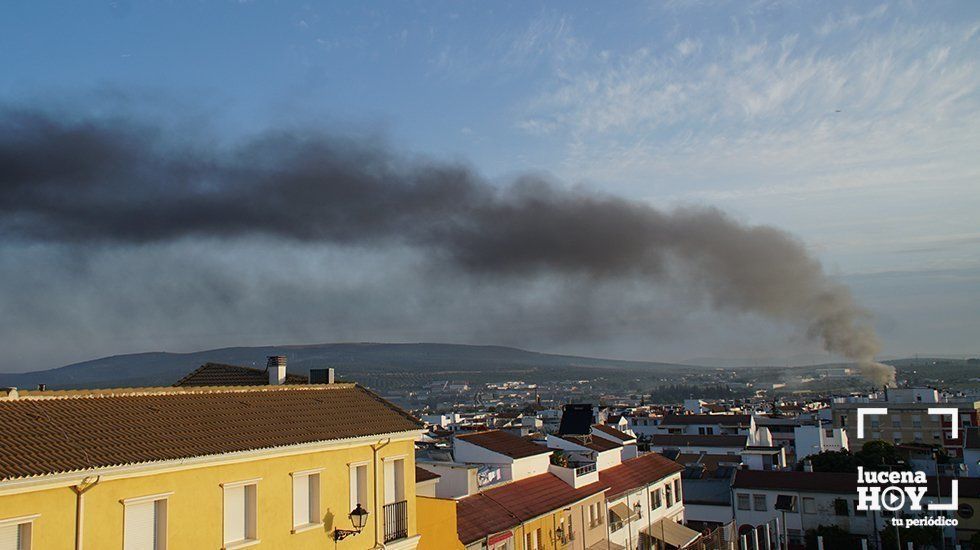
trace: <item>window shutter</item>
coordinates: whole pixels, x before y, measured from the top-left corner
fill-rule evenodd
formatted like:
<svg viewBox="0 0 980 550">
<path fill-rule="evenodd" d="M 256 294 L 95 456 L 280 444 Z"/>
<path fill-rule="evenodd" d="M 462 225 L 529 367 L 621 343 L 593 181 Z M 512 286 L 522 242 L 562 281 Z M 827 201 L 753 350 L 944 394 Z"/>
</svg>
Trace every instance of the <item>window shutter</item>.
<svg viewBox="0 0 980 550">
<path fill-rule="evenodd" d="M 0 550 L 20 550 L 20 529 L 18 525 L 14 524 L 10 524 L 8 525 L 0 526 Z"/>
<path fill-rule="evenodd" d="M 225 543 L 243 540 L 246 538 L 246 511 L 245 486 L 238 486 L 225 488 L 224 493 L 224 539 Z"/>
<path fill-rule="evenodd" d="M 155 541 L 156 526 L 155 501 L 149 501 L 125 506 L 124 550 L 156 550 Z"/>
<path fill-rule="evenodd" d="M 384 462 L 385 504 L 390 504 L 396 502 L 396 493 L 395 470 L 395 461 L 390 460 Z"/>
<path fill-rule="evenodd" d="M 306 475 L 293 475 L 293 523 L 294 527 L 304 525 L 311 523 L 309 515 L 310 507 L 310 476 Z"/>
<path fill-rule="evenodd" d="M 359 466 L 354 466 L 349 469 L 350 493 L 350 510 L 353 510 L 358 503 L 363 504 L 366 508 L 368 503 L 359 503 Z"/>
</svg>

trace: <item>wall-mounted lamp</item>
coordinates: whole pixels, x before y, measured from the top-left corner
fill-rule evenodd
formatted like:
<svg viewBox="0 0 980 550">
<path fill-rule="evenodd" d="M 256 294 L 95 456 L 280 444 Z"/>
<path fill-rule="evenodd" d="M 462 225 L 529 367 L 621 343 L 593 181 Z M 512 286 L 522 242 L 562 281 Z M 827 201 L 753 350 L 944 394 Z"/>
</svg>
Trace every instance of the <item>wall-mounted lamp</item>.
<svg viewBox="0 0 980 550">
<path fill-rule="evenodd" d="M 335 529 L 334 534 L 334 540 L 337 541 L 343 540 L 349 536 L 356 535 L 360 533 L 365 525 L 369 514 L 369 512 L 362 507 L 359 502 L 354 509 L 350 512 L 349 517 L 354 528 L 353 530 Z"/>
</svg>

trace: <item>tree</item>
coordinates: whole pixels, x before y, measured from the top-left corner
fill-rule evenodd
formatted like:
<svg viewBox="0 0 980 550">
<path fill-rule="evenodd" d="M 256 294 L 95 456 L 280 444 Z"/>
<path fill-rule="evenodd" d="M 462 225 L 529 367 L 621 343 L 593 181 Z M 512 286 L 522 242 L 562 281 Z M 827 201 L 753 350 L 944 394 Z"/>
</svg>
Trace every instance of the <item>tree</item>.
<svg viewBox="0 0 980 550">
<path fill-rule="evenodd" d="M 903 461 L 896 447 L 892 444 L 884 441 L 877 440 L 864 443 L 861 450 L 853 454 L 858 464 L 868 470 L 905 470 L 909 469 L 909 465 Z"/>
<path fill-rule="evenodd" d="M 847 450 L 840 451 L 824 451 L 818 454 L 809 456 L 807 459 L 811 464 L 814 472 L 825 472 L 856 473 L 858 462 L 854 455 Z"/>
</svg>

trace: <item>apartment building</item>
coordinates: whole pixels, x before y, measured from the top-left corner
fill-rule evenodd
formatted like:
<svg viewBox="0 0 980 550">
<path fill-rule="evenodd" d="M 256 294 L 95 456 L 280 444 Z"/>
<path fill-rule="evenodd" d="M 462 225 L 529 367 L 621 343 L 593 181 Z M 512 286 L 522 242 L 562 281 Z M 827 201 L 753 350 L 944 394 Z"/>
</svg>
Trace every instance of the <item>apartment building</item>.
<svg viewBox="0 0 980 550">
<path fill-rule="evenodd" d="M 861 402 L 838 400 L 832 404 L 832 427 L 844 429 L 850 442 L 857 442 L 857 410 L 863 408 L 888 408 L 887 415 L 870 415 L 866 417 L 865 440 L 881 440 L 893 443 L 918 443 L 943 446 L 952 457 L 962 457 L 962 429 L 980 424 L 980 401 L 949 402 L 943 400 L 936 390 L 923 391 L 919 388 L 912 388 L 905 391 L 890 389 L 885 400 Z M 930 414 L 929 408 L 956 408 L 958 412 L 959 437 L 953 439 L 951 417 L 943 414 Z"/>
<path fill-rule="evenodd" d="M 861 511 L 857 509 L 856 473 L 784 472 L 737 470 L 732 485 L 732 496 L 739 537 L 744 536 L 748 544 L 740 548 L 765 547 L 765 540 L 787 540 L 789 550 L 803 549 L 803 540 L 806 530 L 822 526 L 836 526 L 851 534 L 869 541 L 872 547 L 883 529 L 889 528 L 890 513 Z M 948 547 L 967 541 L 978 528 L 973 516 L 973 503 L 980 500 L 980 478 L 961 478 L 957 480 L 961 507 L 951 515 L 960 521 L 959 528 L 947 527 L 943 532 Z M 930 477 L 927 481 L 927 491 L 923 500 L 924 505 L 933 502 L 948 502 L 951 489 L 951 479 Z M 924 512 L 913 512 L 907 508 L 896 513 L 904 517 L 922 516 Z M 754 545 L 757 538 L 761 545 Z"/>
<path fill-rule="evenodd" d="M 197 548 L 361 548 L 416 549 L 419 544 L 413 441 L 422 434 L 422 423 L 366 389 L 353 384 L 287 384 L 277 376 L 271 385 L 182 387 L 63 391 L 2 391 L 0 401 L 0 547 L 21 550 L 154 550 Z"/>
</svg>

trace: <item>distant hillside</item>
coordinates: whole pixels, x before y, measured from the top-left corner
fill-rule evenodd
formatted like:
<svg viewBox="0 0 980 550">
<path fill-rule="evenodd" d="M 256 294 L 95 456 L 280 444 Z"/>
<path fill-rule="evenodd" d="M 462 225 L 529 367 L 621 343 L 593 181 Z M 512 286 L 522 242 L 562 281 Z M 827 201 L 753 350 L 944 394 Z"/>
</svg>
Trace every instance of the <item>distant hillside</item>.
<svg viewBox="0 0 980 550">
<path fill-rule="evenodd" d="M 539 353 L 510 347 L 421 343 L 415 344 L 336 343 L 294 346 L 236 347 L 186 353 L 154 352 L 113 356 L 77 363 L 54 369 L 24 373 L 0 374 L 0 386 L 31 388 L 42 382 L 52 389 L 169 385 L 207 361 L 263 368 L 268 355 L 287 355 L 289 372 L 304 374 L 312 368 L 335 367 L 340 377 L 356 380 L 373 379 L 390 374 L 423 374 L 427 377 L 466 378 L 471 374 L 484 372 L 507 373 L 546 372 L 569 369 L 608 369 L 613 372 L 640 371 L 661 375 L 692 371 L 692 366 L 666 363 L 615 360 Z"/>
</svg>

